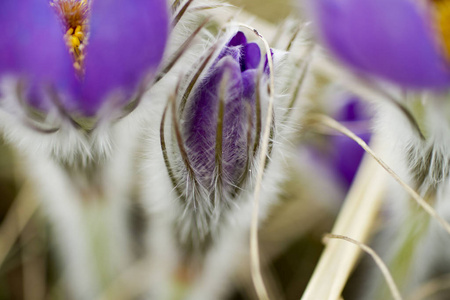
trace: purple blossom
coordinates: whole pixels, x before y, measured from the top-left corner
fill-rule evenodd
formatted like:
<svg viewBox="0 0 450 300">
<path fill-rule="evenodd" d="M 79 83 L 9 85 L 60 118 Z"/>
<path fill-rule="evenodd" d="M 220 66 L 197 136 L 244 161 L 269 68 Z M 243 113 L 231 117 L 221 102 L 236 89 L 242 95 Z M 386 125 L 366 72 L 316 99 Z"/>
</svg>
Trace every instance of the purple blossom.
<svg viewBox="0 0 450 300">
<path fill-rule="evenodd" d="M 443 89 L 448 88 L 450 81 L 450 66 L 448 61 L 450 50 L 448 38 L 445 34 L 447 20 L 445 16 L 445 6 L 440 7 L 437 1 L 422 2 L 406 0 L 311 0 L 311 6 L 313 15 L 320 37 L 333 54 L 357 71 L 363 71 L 407 88 L 416 89 Z"/>
<path fill-rule="evenodd" d="M 46 110 L 53 106 L 54 102 L 50 101 L 51 91 L 57 93 L 60 104 L 71 114 L 81 116 L 95 116 L 107 101 L 112 101 L 120 107 L 131 101 L 137 90 L 158 66 L 162 58 L 168 34 L 168 14 L 165 0 L 138 0 L 134 1 L 120 0 L 54 0 L 50 2 L 29 0 L 1 0 L 0 5 L 0 25 L 3 29 L 0 34 L 0 80 L 6 76 L 18 79 L 25 83 L 25 100 L 35 108 L 42 110 Z"/>
<path fill-rule="evenodd" d="M 332 150 L 331 162 L 336 173 L 343 181 L 346 188 L 349 188 L 359 167 L 361 161 L 365 152 L 357 143 L 345 136 L 337 135 L 331 137 L 330 141 Z M 370 118 L 362 102 L 357 98 L 351 97 L 345 104 L 336 114 L 336 120 L 351 125 L 353 124 L 352 130 L 362 139 L 367 143 L 370 141 L 371 134 L 367 125 L 370 119 Z"/>
<path fill-rule="evenodd" d="M 256 118 L 255 99 L 255 92 L 258 68 L 261 60 L 261 52 L 259 46 L 255 43 L 247 43 L 246 37 L 242 32 L 238 32 L 227 44 L 217 57 L 206 76 L 197 86 L 189 100 L 183 115 L 184 123 L 183 134 L 189 159 L 199 183 L 208 189 L 214 185 L 218 176 L 225 190 L 237 187 L 245 175 L 251 155 L 250 151 L 254 145 L 256 134 L 255 122 Z"/>
<path fill-rule="evenodd" d="M 365 152 L 360 146 L 348 137 L 341 135 L 332 135 L 323 140 L 313 140 L 306 144 L 306 150 L 314 166 L 320 166 L 319 168 L 323 169 L 345 189 L 350 187 L 357 172 L 362 159 Z M 370 124 L 371 117 L 367 110 L 367 108 L 361 100 L 353 96 L 345 99 L 339 107 L 332 114 L 335 119 L 346 126 L 367 143 L 369 142 L 371 137 Z"/>
</svg>

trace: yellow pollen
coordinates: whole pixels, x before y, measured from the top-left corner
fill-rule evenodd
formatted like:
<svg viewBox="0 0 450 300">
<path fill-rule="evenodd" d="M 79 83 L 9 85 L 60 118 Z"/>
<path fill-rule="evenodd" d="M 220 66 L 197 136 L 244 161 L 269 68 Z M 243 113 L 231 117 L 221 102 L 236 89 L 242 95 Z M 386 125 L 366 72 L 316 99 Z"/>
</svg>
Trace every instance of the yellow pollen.
<svg viewBox="0 0 450 300">
<path fill-rule="evenodd" d="M 76 27 L 74 35 L 75 36 L 81 41 L 83 41 L 84 37 L 84 34 L 82 30 L 82 28 L 80 25 Z"/>
<path fill-rule="evenodd" d="M 440 36 L 439 37 L 445 52 L 447 59 L 450 59 L 450 0 L 431 0 L 432 4 L 434 8 L 434 16 L 435 24 L 437 27 Z"/>
<path fill-rule="evenodd" d="M 81 44 L 79 39 L 76 36 L 72 35 L 71 38 L 71 46 L 74 48 L 79 48 L 77 47 L 81 45 L 79 44 Z"/>
<path fill-rule="evenodd" d="M 80 75 L 83 70 L 84 52 L 85 46 L 87 42 L 87 33 L 88 29 L 87 23 L 88 5 L 89 5 L 87 0 L 54 0 L 50 3 L 56 10 L 61 19 L 62 22 L 65 27 L 66 32 L 64 36 L 67 46 L 74 60 L 74 67 Z"/>
</svg>

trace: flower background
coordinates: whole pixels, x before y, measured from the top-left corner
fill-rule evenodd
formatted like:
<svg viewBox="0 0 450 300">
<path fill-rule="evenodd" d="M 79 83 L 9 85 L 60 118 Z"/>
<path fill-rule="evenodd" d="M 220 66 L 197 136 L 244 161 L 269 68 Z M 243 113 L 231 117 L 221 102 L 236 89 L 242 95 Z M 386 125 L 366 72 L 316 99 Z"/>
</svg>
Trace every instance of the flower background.
<svg viewBox="0 0 450 300">
<path fill-rule="evenodd" d="M 344 197 L 347 183 L 341 184 L 339 176 L 334 173 L 331 155 L 333 142 L 330 138 L 312 133 L 298 139 L 298 163 L 287 170 L 289 179 L 283 185 L 279 203 L 263 226 L 260 233 L 262 260 L 264 264 L 263 271 L 271 291 L 276 299 L 297 299 L 305 289 L 323 247 L 321 241 L 322 233 L 330 230 L 338 208 Z M 65 294 L 61 279 L 62 274 L 56 261 L 58 254 L 54 251 L 52 238 L 45 218 L 38 209 L 25 226 L 22 233 L 9 252 L 0 269 L 0 299 L 65 299 Z M 10 213 L 15 207 L 21 196 L 20 192 L 25 184 L 20 156 L 6 143 L 2 140 L 0 150 L 0 224 L 8 223 L 6 218 L 14 218 Z M 261 22 L 274 28 L 291 13 L 295 5 L 288 1 L 269 0 L 259 1 L 238 1 L 230 2 L 243 8 L 249 13 L 261 18 Z M 234 288 L 229 299 L 254 299 L 255 297 L 247 266 L 242 266 L 242 279 Z M 336 113 L 340 108 L 337 104 L 335 108 L 322 107 L 329 113 Z M 321 95 L 322 101 L 334 101 L 327 95 Z M 318 198 L 316 193 L 325 188 L 325 192 Z M 2 232 L 3 237 L 7 240 L 7 233 Z M 328 157 L 322 158 L 324 151 Z M 306 182 L 306 186 L 297 182 Z M 14 228 L 7 228 L 14 231 L 18 229 Z"/>
<path fill-rule="evenodd" d="M 314 192 L 305 190 L 295 182 L 306 173 L 299 174 L 298 167 L 294 166 L 289 172 L 292 176 L 292 182 L 286 182 L 281 198 L 285 205 L 278 206 L 261 233 L 262 258 L 270 262 L 265 268 L 265 273 L 271 274 L 270 285 L 286 299 L 297 299 L 304 289 L 322 250 L 321 234 L 331 228 L 338 203 L 319 203 L 309 206 L 308 212 L 303 209 L 309 198 L 314 203 Z M 0 299 L 65 299 L 65 294 L 61 279 L 62 274 L 57 262 L 58 256 L 54 246 L 47 222 L 39 209 L 28 222 L 19 238 L 14 244 L 0 268 Z M 25 185 L 21 161 L 21 157 L 6 143 L 2 140 L 0 146 L 0 224 L 8 223 L 6 218 L 11 218 L 11 212 L 19 200 L 21 188 Z M 269 0 L 259 1 L 243 1 L 237 0 L 230 3 L 245 9 L 248 13 L 253 14 L 274 28 L 293 10 L 294 2 Z M 230 299 L 251 299 L 255 297 L 246 266 L 243 266 L 242 271 L 244 280 L 234 288 Z M 333 200 L 341 201 L 344 194 L 341 188 L 331 187 L 340 191 L 340 196 L 333 195 Z M 8 235 L 2 231 L 2 235 L 6 240 Z M 318 190 L 322 184 L 317 183 Z M 15 227 L 7 229 L 15 231 Z M 329 185 L 334 185 L 330 179 Z"/>
<path fill-rule="evenodd" d="M 333 69 L 325 69 L 319 64 L 312 72 L 309 64 L 315 54 L 323 55 L 323 49 L 317 45 L 308 23 L 303 23 L 303 14 L 298 1 L 282 0 L 230 0 L 231 4 L 243 9 L 239 17 L 258 29 L 268 40 L 275 52 L 275 62 L 284 67 L 277 80 L 280 103 L 292 96 L 292 103 L 276 111 L 278 131 L 289 133 L 274 141 L 273 148 L 280 146 L 280 155 L 273 158 L 282 162 L 273 171 L 269 166 L 266 172 L 275 172 L 274 181 L 263 187 L 277 195 L 262 207 L 267 216 L 259 225 L 259 246 L 262 276 L 271 299 L 299 299 L 304 293 L 324 249 L 323 235 L 331 231 L 349 192 L 364 152 L 354 141 L 314 122 L 314 116 L 327 115 L 342 123 L 367 142 L 374 134 L 374 126 L 379 132 L 391 133 L 391 128 L 407 128 L 405 135 L 399 130 L 392 133 L 389 147 L 400 159 L 388 162 L 394 165 L 402 160 L 402 152 L 395 149 L 397 142 L 415 135 L 414 131 L 398 107 L 389 103 L 371 100 L 380 96 L 379 92 L 355 87 L 354 83 L 365 85 L 352 78 L 348 80 L 348 73 L 338 68 L 339 73 L 333 75 Z M 46 175 L 40 171 L 27 170 L 30 166 L 20 153 L 4 140 L 0 140 L 0 300 L 15 299 L 35 300 L 48 299 L 69 299 L 66 285 L 77 284 L 66 281 L 60 262 L 59 241 L 55 238 L 44 208 L 37 206 L 37 195 L 26 176 L 27 172 Z M 155 208 L 156 212 L 167 210 L 167 216 L 152 215 L 152 208 L 137 202 L 138 197 L 169 194 L 173 186 L 140 191 L 136 186 L 141 178 L 132 177 L 129 170 L 113 163 L 117 177 L 109 178 L 118 190 L 124 185 L 129 185 L 132 205 L 114 207 L 121 212 L 126 211 L 130 218 L 116 223 L 127 222 L 136 236 L 129 237 L 118 232 L 119 239 L 113 239 L 114 254 L 120 256 L 118 261 L 126 265 L 130 257 L 121 254 L 124 243 L 131 243 L 133 250 L 132 257 L 143 257 L 147 247 L 170 260 L 153 263 L 149 269 L 156 268 L 156 278 L 149 277 L 149 285 L 156 290 L 166 287 L 159 282 L 170 267 L 172 253 L 159 245 L 172 243 L 157 226 L 151 233 L 161 239 L 147 245 L 145 229 L 150 224 L 163 223 L 177 214 L 187 216 L 175 198 Z M 161 155 L 159 118 L 164 110 L 164 101 L 158 101 L 152 109 L 152 102 L 141 104 L 143 113 L 130 112 L 131 121 L 118 129 L 119 134 L 133 141 L 134 136 L 127 136 L 128 127 L 150 123 L 158 125 L 143 134 L 144 146 L 153 143 L 152 150 L 138 149 L 136 157 L 127 162 L 144 177 L 149 174 L 150 182 L 163 185 L 167 178 L 163 162 L 141 162 L 154 150 Z M 369 258 L 364 257 L 346 285 L 343 294 L 344 299 L 386 299 L 391 295 L 383 294 L 385 287 L 377 269 Z M 112 279 L 105 274 L 100 275 L 103 286 L 110 287 L 100 299 L 129 299 L 114 292 L 129 293 L 113 280 L 128 276 L 127 270 L 107 265 L 106 250 L 110 242 L 100 226 L 91 236 L 98 249 L 99 264 L 103 270 L 113 269 L 118 275 Z M 392 220 L 400 222 L 406 215 L 402 209 L 389 204 L 382 208 L 371 229 L 375 237 L 371 245 L 382 254 L 389 251 L 383 246 L 398 243 L 400 239 L 388 240 L 386 231 L 402 230 L 401 226 L 386 227 Z M 223 283 L 225 299 L 235 300 L 258 299 L 251 278 L 249 261 L 245 261 L 231 277 L 232 284 Z M 177 269 L 170 299 L 182 299 L 192 283 L 197 268 L 187 264 Z M 67 172 L 86 194 L 107 195 L 109 191 L 82 189 L 96 184 L 101 171 L 95 169 L 87 180 L 72 169 L 63 164 Z M 187 84 L 177 76 L 161 79 L 162 84 L 149 94 L 169 98 L 177 83 L 183 86 Z M 224 17 L 213 8 L 206 11 L 218 19 L 205 26 L 211 32 L 205 35 L 210 47 L 214 40 L 213 33 L 220 32 Z M 403 284 L 407 290 L 419 286 L 430 277 L 442 271 L 431 263 L 424 268 L 423 277 Z M 85 222 L 103 223 L 102 205 L 90 205 Z M 114 159 L 121 160 L 135 145 L 131 142 L 122 146 Z M 195 59 L 197 52 L 205 52 L 206 46 L 196 45 L 191 52 L 187 50 L 187 61 Z M 188 19 L 175 34 L 185 38 L 193 20 Z M 420 114 L 420 97 L 409 102 L 415 117 Z M 430 221 L 413 209 L 412 221 L 418 219 L 424 224 Z M 405 238 L 421 233 L 422 227 L 412 227 Z M 394 188 L 387 200 L 405 197 Z M 245 32 L 250 42 L 257 42 L 257 38 L 244 28 L 238 28 Z M 140 282 L 148 276 L 145 272 L 128 281 Z M 217 267 L 226 269 L 227 261 L 217 261 Z M 115 145 L 113 136 L 111 140 L 99 141 L 107 145 Z M 182 169 L 182 160 L 175 160 L 175 168 Z M 175 245 L 181 249 L 192 240 Z M 440 236 L 434 240 L 430 237 L 430 243 L 440 243 Z M 188 71 L 179 66 L 174 68 L 182 73 Z M 429 249 L 417 247 L 427 256 Z M 92 200 L 86 195 L 82 206 Z M 227 214 L 240 211 L 233 206 Z M 188 249 L 186 257 L 178 258 L 182 263 L 190 254 Z M 202 263 L 202 254 L 193 260 Z M 427 181 L 423 179 L 423 189 L 428 189 Z M 235 219 L 250 221 L 245 215 Z M 212 270 L 213 278 L 222 278 Z M 167 139 L 168 148 L 174 140 Z M 381 285 L 379 297 L 374 296 Z M 191 300 L 206 299 L 193 296 Z M 198 1 L 200 6 L 208 2 Z M 115 228 L 107 228 L 115 233 Z"/>
</svg>

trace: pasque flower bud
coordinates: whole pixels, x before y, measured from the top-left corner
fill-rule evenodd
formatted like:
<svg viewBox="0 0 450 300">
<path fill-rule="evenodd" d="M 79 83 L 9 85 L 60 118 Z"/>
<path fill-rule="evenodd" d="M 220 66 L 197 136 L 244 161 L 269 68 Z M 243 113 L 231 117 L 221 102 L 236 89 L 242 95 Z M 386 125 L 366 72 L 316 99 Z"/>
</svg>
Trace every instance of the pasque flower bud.
<svg viewBox="0 0 450 300">
<path fill-rule="evenodd" d="M 255 89 L 257 69 L 261 56 L 259 46 L 254 43 L 246 43 L 244 36 L 240 31 L 228 44 L 212 67 L 208 74 L 197 87 L 187 105 L 182 117 L 184 121 L 183 135 L 189 159 L 200 184 L 207 189 L 212 188 L 216 183 L 222 186 L 224 192 L 229 192 L 239 185 L 249 160 L 249 149 L 255 137 Z"/>
<path fill-rule="evenodd" d="M 210 220 L 220 220 L 222 210 L 238 200 L 239 195 L 249 182 L 261 135 L 261 103 L 258 88 L 268 77 L 261 63 L 261 52 L 257 43 L 248 43 L 243 32 L 237 32 L 222 48 L 203 77 L 198 80 L 185 103 L 175 110 L 175 120 L 172 125 L 178 133 L 177 145 L 180 155 L 166 156 L 166 164 L 174 186 L 186 204 L 186 209 L 193 209 L 196 215 L 195 219 L 201 236 L 211 229 Z M 163 152 L 167 153 L 165 148 L 165 141 L 163 141 Z"/>
</svg>

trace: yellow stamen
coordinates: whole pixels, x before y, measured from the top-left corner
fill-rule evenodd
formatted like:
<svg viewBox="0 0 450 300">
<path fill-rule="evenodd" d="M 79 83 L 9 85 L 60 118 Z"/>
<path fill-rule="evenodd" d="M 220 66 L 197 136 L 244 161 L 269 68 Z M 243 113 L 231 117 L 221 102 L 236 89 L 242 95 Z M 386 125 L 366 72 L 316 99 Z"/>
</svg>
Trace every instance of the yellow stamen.
<svg viewBox="0 0 450 300">
<path fill-rule="evenodd" d="M 53 0 L 52 5 L 57 11 L 63 23 L 66 28 L 66 32 L 64 36 L 65 40 L 70 52 L 74 59 L 74 68 L 82 75 L 84 55 L 84 50 L 87 40 L 87 24 L 88 2 L 87 0 Z"/>
<path fill-rule="evenodd" d="M 79 59 L 80 54 L 81 56 L 81 52 L 79 48 L 77 47 L 73 47 L 71 50 L 71 52 L 74 52 L 77 58 L 78 61 Z"/>
<path fill-rule="evenodd" d="M 79 39 L 76 36 L 72 35 L 71 38 L 71 44 L 73 48 L 76 48 L 81 44 Z"/>
<path fill-rule="evenodd" d="M 81 42 L 84 38 L 84 34 L 82 32 L 78 32 L 73 36 L 76 36 Z"/>
<path fill-rule="evenodd" d="M 434 7 L 434 15 L 435 23 L 439 32 L 440 36 L 440 40 L 445 51 L 446 56 L 450 59 L 450 0 L 431 0 Z"/>
<path fill-rule="evenodd" d="M 74 36 L 76 36 L 81 42 L 84 38 L 84 34 L 82 30 L 82 27 L 81 26 L 77 26 L 75 30 Z"/>
</svg>

